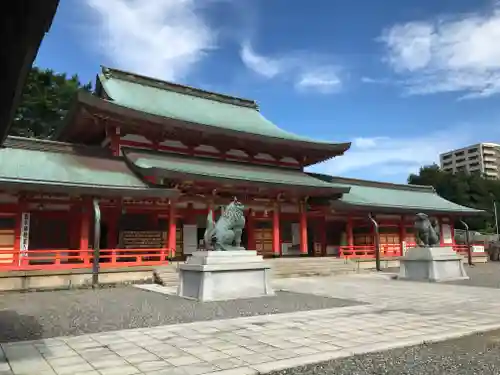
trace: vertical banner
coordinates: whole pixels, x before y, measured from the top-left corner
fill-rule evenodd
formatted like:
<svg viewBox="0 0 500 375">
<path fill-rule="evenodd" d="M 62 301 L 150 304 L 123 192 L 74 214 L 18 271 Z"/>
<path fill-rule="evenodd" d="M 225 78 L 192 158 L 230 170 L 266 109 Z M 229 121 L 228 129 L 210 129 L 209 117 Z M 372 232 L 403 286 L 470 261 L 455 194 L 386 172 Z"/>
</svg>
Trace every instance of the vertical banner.
<svg viewBox="0 0 500 375">
<path fill-rule="evenodd" d="M 451 228 L 450 224 L 443 224 L 441 225 L 442 229 L 443 243 L 446 244 L 451 245 L 453 242 Z"/>
<path fill-rule="evenodd" d="M 193 252 L 197 251 L 197 245 L 198 247 L 197 238 L 197 234 L 198 228 L 196 224 L 192 225 L 184 224 L 183 227 L 183 254 L 188 255 L 192 255 Z"/>
<path fill-rule="evenodd" d="M 20 257 L 19 262 L 21 265 L 21 258 L 27 255 L 29 244 L 30 219 L 30 213 L 28 212 L 23 212 L 21 218 L 21 224 L 20 247 Z"/>
<path fill-rule="evenodd" d="M 293 223 L 291 224 L 292 228 L 292 245 L 299 245 L 300 243 L 300 224 L 298 223 Z"/>
</svg>

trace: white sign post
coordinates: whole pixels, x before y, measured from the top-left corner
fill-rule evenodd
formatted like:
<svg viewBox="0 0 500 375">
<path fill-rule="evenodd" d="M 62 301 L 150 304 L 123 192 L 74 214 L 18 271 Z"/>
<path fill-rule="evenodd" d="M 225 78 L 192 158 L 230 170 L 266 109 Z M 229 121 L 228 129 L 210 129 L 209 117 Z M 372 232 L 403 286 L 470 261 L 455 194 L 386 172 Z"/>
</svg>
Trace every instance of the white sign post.
<svg viewBox="0 0 500 375">
<path fill-rule="evenodd" d="M 197 250 L 197 226 L 196 224 L 192 225 L 184 224 L 183 229 L 183 251 L 184 255 L 190 255 Z"/>
<path fill-rule="evenodd" d="M 20 250 L 19 265 L 21 265 L 22 257 L 23 257 L 27 256 L 29 244 L 30 219 L 30 213 L 28 212 L 23 212 L 21 218 L 21 225 L 20 246 Z"/>
<path fill-rule="evenodd" d="M 453 243 L 453 238 L 450 224 L 442 224 L 442 230 L 443 242 L 445 245 L 449 245 Z"/>
</svg>

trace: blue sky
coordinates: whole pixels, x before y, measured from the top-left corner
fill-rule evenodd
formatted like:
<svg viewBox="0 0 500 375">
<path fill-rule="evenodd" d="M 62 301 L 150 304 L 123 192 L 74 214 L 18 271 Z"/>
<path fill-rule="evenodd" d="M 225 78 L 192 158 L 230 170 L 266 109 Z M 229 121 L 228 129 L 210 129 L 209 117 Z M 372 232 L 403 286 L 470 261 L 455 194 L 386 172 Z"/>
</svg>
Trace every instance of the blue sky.
<svg viewBox="0 0 500 375">
<path fill-rule="evenodd" d="M 353 143 L 352 148 L 343 156 L 314 167 L 316 171 L 351 177 L 404 183 L 409 173 L 417 171 L 420 166 L 436 161 L 440 152 L 475 142 L 500 142 L 500 2 L 491 0 L 132 0 L 62 0 L 52 27 L 42 44 L 36 61 L 37 65 L 72 74 L 77 73 L 83 81 L 94 80 L 101 64 L 207 89 L 257 100 L 265 116 L 284 129 L 318 139 Z"/>
</svg>

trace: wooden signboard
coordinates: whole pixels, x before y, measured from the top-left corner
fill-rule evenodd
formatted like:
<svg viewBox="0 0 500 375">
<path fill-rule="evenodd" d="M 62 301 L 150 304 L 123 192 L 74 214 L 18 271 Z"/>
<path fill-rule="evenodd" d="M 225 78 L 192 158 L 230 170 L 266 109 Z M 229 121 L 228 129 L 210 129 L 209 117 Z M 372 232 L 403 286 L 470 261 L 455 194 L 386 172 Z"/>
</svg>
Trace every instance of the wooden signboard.
<svg viewBox="0 0 500 375">
<path fill-rule="evenodd" d="M 166 236 L 166 232 L 158 231 L 121 231 L 120 234 L 120 247 L 127 249 L 154 248 L 162 248 L 165 246 Z"/>
</svg>

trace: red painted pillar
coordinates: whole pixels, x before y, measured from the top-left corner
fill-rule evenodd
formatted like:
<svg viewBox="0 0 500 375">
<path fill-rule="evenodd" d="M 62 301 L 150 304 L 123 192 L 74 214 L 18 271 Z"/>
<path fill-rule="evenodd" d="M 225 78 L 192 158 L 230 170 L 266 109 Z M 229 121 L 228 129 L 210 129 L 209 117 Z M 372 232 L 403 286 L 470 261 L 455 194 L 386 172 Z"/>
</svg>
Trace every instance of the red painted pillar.
<svg viewBox="0 0 500 375">
<path fill-rule="evenodd" d="M 81 217 L 80 226 L 80 240 L 79 242 L 80 256 L 84 261 L 85 263 L 89 263 L 90 261 L 89 245 L 90 225 L 91 216 L 90 213 L 90 206 L 88 200 L 85 199 L 82 203 L 80 213 Z"/>
<path fill-rule="evenodd" d="M 176 222 L 177 224 L 176 211 L 176 203 L 175 201 L 171 201 L 169 207 L 169 212 L 168 235 L 168 242 L 167 246 L 172 258 L 176 257 L 175 256 L 176 248 L 176 235 L 177 229 Z"/>
<path fill-rule="evenodd" d="M 112 127 L 109 134 L 110 140 L 110 147 L 112 151 L 113 156 L 119 156 L 120 154 L 120 128 L 118 127 Z"/>
<path fill-rule="evenodd" d="M 346 230 L 347 234 L 347 240 L 348 246 L 350 251 L 352 251 L 354 246 L 353 224 L 353 220 L 352 216 L 348 216 L 347 222 L 347 226 Z"/>
<path fill-rule="evenodd" d="M 272 240 L 273 246 L 273 254 L 276 258 L 277 257 L 281 256 L 281 250 L 280 229 L 280 211 L 278 203 L 275 203 L 273 210 L 273 236 Z"/>
<path fill-rule="evenodd" d="M 399 229 L 400 239 L 400 256 L 403 256 L 403 253 L 404 243 L 406 239 L 406 234 L 405 217 L 403 214 L 400 219 Z"/>
<path fill-rule="evenodd" d="M 442 217 L 437 217 L 439 228 L 440 234 L 440 246 L 444 246 L 443 229 L 443 222 Z"/>
<path fill-rule="evenodd" d="M 301 200 L 299 208 L 300 214 L 300 254 L 303 255 L 307 255 L 308 253 L 308 242 L 307 223 L 307 219 L 306 204 L 303 200 L 302 202 Z"/>
<path fill-rule="evenodd" d="M 255 250 L 256 248 L 255 235 L 255 227 L 254 229 L 255 222 L 254 217 L 254 213 L 252 209 L 249 209 L 248 218 L 246 223 L 247 237 L 247 246 L 248 250 Z"/>
</svg>

